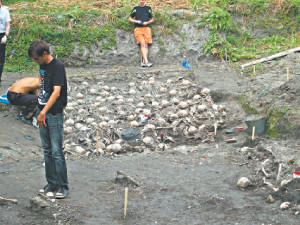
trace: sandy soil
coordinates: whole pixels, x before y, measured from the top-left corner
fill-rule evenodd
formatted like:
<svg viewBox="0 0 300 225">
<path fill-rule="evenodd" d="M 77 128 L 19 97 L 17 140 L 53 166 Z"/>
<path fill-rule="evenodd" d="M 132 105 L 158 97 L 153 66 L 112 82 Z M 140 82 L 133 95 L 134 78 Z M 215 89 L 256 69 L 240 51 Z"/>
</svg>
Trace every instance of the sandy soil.
<svg viewBox="0 0 300 225">
<path fill-rule="evenodd" d="M 264 178 L 276 187 L 280 187 L 280 181 L 292 179 L 292 173 L 299 164 L 299 140 L 294 133 L 279 139 L 269 139 L 264 136 L 257 137 L 254 141 L 247 132 L 239 130 L 232 134 L 227 134 L 226 129 L 245 125 L 243 121 L 246 115 L 236 97 L 241 94 L 249 93 L 249 98 L 269 84 L 270 89 L 274 91 L 286 82 L 280 84 L 260 82 L 261 74 L 254 77 L 241 76 L 224 63 L 208 59 L 201 62 L 194 72 L 175 66 L 166 65 L 156 66 L 150 69 L 128 67 L 123 69 L 129 71 L 139 71 L 143 73 L 154 73 L 161 79 L 167 79 L 168 71 L 176 70 L 182 77 L 188 77 L 211 89 L 216 104 L 225 104 L 228 115 L 225 127 L 218 132 L 214 143 L 204 143 L 193 141 L 174 145 L 166 151 L 156 151 L 105 156 L 97 156 L 92 153 L 89 157 L 66 154 L 70 185 L 70 193 L 67 199 L 52 202 L 48 199 L 38 198 L 37 192 L 45 183 L 42 151 L 37 128 L 24 124 L 16 118 L 18 107 L 2 106 L 0 113 L 0 196 L 9 199 L 18 199 L 18 204 L 0 201 L 0 224 L 297 224 L 299 220 L 299 199 L 291 198 L 300 192 L 296 183 L 289 199 L 283 194 L 274 194 L 272 189 L 262 182 Z M 109 76 L 117 76 L 113 69 L 93 68 L 68 68 L 68 76 L 88 76 L 97 74 L 99 70 L 107 72 L 107 81 Z M 3 78 L 4 82 L 0 94 L 4 94 L 7 89 L 14 81 L 26 76 L 34 76 L 33 74 L 5 73 Z M 238 188 L 236 184 L 240 177 L 248 177 L 253 184 L 245 189 Z M 117 170 L 121 170 L 143 185 L 139 187 L 121 175 L 117 175 Z M 127 214 L 124 220 L 124 188 L 129 187 Z M 280 210 L 280 204 L 289 200 L 291 204 L 289 210 Z M 273 194 L 275 199 L 274 203 L 266 203 L 268 194 Z M 293 83 L 299 83 L 299 74 L 295 73 L 292 77 Z M 236 138 L 236 143 L 227 143 L 226 140 Z M 263 164 L 268 177 L 261 170 Z M 281 163 L 281 173 L 277 174 Z M 283 193 L 281 188 L 279 193 Z"/>
</svg>

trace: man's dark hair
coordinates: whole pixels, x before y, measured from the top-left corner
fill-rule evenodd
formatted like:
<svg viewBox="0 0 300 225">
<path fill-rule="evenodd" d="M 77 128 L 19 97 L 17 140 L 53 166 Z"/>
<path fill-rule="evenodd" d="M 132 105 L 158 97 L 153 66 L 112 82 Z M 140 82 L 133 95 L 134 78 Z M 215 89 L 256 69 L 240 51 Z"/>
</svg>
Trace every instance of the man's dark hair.
<svg viewBox="0 0 300 225">
<path fill-rule="evenodd" d="M 33 57 L 33 53 L 35 52 L 37 56 L 41 57 L 41 55 L 42 57 L 44 53 L 46 50 L 47 54 L 50 54 L 50 48 L 49 46 L 45 41 L 41 40 L 36 40 L 38 41 L 34 41 L 30 46 L 28 50 L 28 55 L 29 57 Z"/>
</svg>

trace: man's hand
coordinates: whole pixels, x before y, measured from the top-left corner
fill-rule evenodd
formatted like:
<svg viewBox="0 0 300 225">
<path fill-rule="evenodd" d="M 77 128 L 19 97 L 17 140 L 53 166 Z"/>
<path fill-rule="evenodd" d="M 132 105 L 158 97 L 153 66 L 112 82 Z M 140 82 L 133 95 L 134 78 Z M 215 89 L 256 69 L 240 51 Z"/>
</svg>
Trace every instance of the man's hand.
<svg viewBox="0 0 300 225">
<path fill-rule="evenodd" d="M 4 35 L 1 40 L 1 44 L 6 44 L 7 40 L 7 35 Z"/>
<path fill-rule="evenodd" d="M 138 20 L 136 20 L 135 23 L 140 24 L 142 24 L 142 21 Z"/>
<path fill-rule="evenodd" d="M 147 22 L 143 22 L 142 25 L 144 26 L 146 26 L 150 23 Z"/>
<path fill-rule="evenodd" d="M 40 127 L 40 128 L 45 127 L 47 127 L 45 120 L 45 113 L 44 113 L 41 111 L 37 119 L 36 125 Z"/>
</svg>

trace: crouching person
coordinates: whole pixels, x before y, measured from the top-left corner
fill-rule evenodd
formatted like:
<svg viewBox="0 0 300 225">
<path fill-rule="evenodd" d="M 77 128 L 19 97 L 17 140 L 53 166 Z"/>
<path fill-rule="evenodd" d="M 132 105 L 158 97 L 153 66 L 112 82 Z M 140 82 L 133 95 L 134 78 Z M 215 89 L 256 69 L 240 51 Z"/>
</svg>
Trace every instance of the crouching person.
<svg viewBox="0 0 300 225">
<path fill-rule="evenodd" d="M 67 104 L 67 84 L 65 68 L 62 62 L 56 58 L 52 57 L 50 53 L 50 47 L 44 40 L 38 40 L 31 44 L 28 50 L 28 54 L 40 67 L 39 76 L 40 84 L 40 88 L 38 100 L 38 108 L 39 106 L 37 121 L 37 125 L 39 126 L 40 136 L 44 153 L 45 167 L 45 172 L 47 183 L 47 185 L 38 192 L 45 194 L 50 197 L 55 196 L 55 198 L 63 198 L 67 197 L 69 188 L 68 185 L 67 168 L 62 146 L 63 142 L 63 135 L 64 109 Z"/>
<path fill-rule="evenodd" d="M 7 98 L 12 105 L 22 106 L 26 106 L 18 116 L 18 118 L 27 124 L 31 124 L 32 122 L 33 117 L 37 111 L 38 99 L 39 79 L 35 77 L 26 77 L 16 82 L 12 85 L 10 87 L 7 93 Z"/>
</svg>

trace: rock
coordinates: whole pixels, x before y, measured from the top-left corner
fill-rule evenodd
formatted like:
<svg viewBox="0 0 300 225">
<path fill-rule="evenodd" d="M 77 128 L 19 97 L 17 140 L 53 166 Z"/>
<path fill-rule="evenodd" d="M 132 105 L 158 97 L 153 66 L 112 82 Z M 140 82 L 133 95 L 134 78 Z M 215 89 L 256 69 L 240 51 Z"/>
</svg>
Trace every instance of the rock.
<svg viewBox="0 0 300 225">
<path fill-rule="evenodd" d="M 251 181 L 247 178 L 246 177 L 242 177 L 238 180 L 237 185 L 237 186 L 241 188 L 245 188 L 251 185 Z"/>
<path fill-rule="evenodd" d="M 41 208 L 49 207 L 50 206 L 49 203 L 40 197 L 38 196 L 31 198 L 30 201 L 31 206 Z"/>
<path fill-rule="evenodd" d="M 273 203 L 275 201 L 272 195 L 268 195 L 267 199 L 266 200 L 267 203 Z"/>
</svg>

